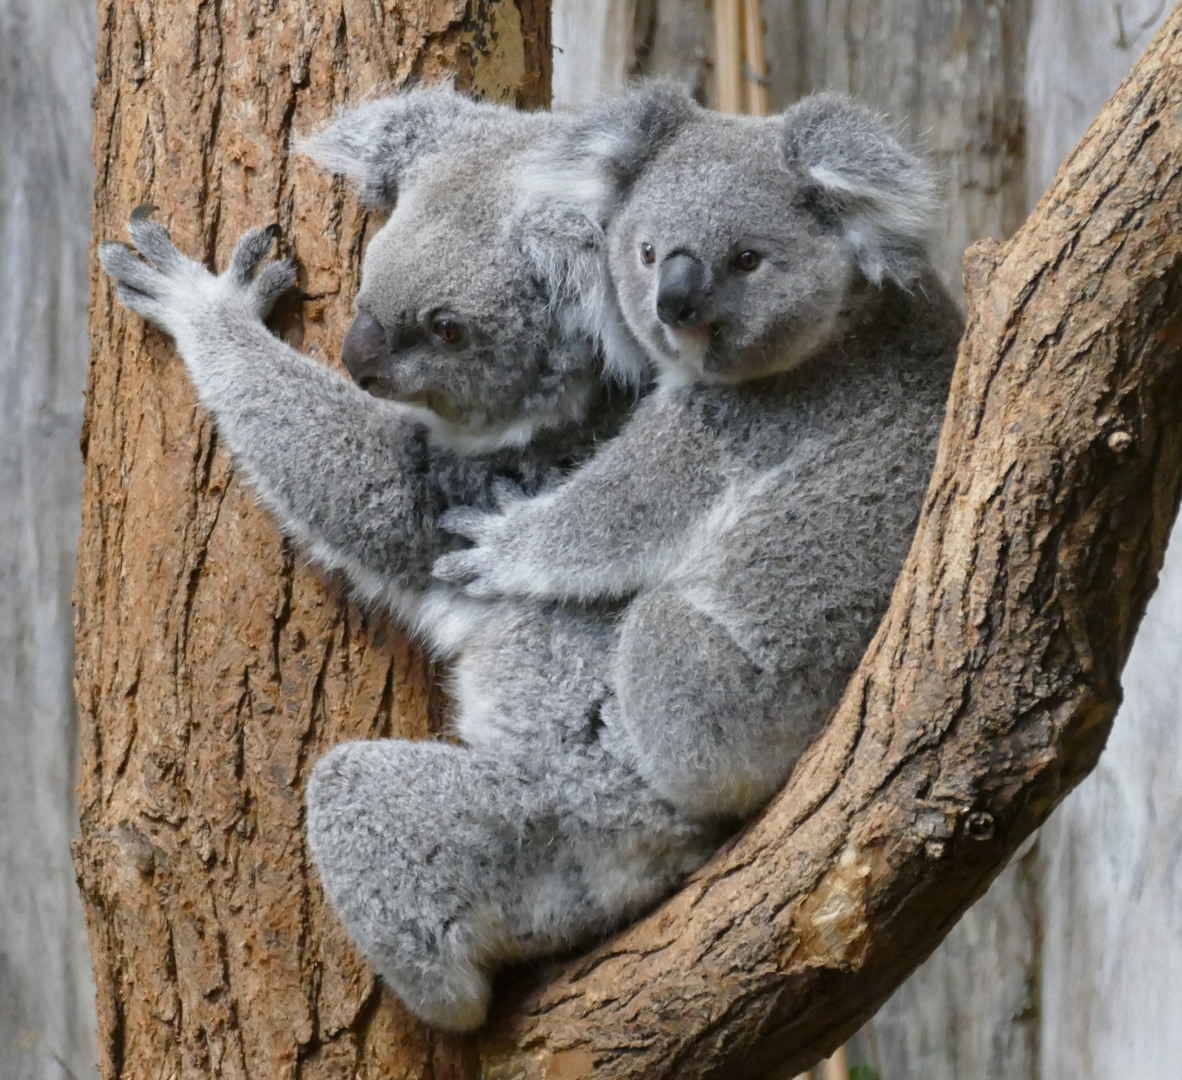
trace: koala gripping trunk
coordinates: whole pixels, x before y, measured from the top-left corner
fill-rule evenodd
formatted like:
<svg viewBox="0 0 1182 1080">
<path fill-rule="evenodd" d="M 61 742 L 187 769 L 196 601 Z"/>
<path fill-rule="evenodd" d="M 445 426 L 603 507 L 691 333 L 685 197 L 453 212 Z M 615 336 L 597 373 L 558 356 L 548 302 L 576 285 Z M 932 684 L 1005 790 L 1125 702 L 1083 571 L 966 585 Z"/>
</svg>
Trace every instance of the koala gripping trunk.
<svg viewBox="0 0 1182 1080">
<path fill-rule="evenodd" d="M 81 836 L 74 847 L 97 983 L 100 1074 L 105 1078 L 210 1077 L 470 1077 L 475 1068 L 472 1043 L 427 1032 L 379 987 L 325 903 L 303 847 L 303 789 L 312 761 L 341 739 L 381 734 L 420 736 L 431 732 L 432 671 L 392 626 L 351 606 L 286 544 L 228 460 L 167 339 L 113 304 L 108 278 L 95 274 L 91 309 L 92 358 L 82 448 L 88 465 L 76 586 L 77 690 L 82 726 Z M 306 302 L 277 316 L 285 337 L 322 358 L 338 357 L 359 275 L 364 217 L 354 196 L 290 150 L 293 135 L 315 129 L 346 101 L 414 79 L 456 81 L 492 100 L 542 107 L 549 95 L 549 5 L 543 0 L 412 0 L 380 6 L 288 1 L 275 10 L 213 3 L 100 2 L 94 151 L 97 176 L 93 229 L 99 239 L 122 237 L 132 207 L 153 202 L 186 248 L 223 267 L 244 228 L 274 222 L 296 246 Z"/>
<path fill-rule="evenodd" d="M 228 462 L 165 340 L 113 306 L 106 281 L 95 277 L 90 327 L 94 344 L 83 446 L 88 470 L 77 586 L 78 694 L 83 729 L 82 834 L 75 850 L 96 970 L 103 1077 L 431 1077 L 437 1080 L 660 1080 L 793 1075 L 839 1044 L 933 948 L 1024 839 L 1095 763 L 1120 696 L 1119 674 L 1158 571 L 1182 486 L 1182 66 L 1181 7 L 1082 141 L 1029 221 L 1009 243 L 980 245 L 968 258 L 969 319 L 932 486 L 893 604 L 832 720 L 767 813 L 651 917 L 547 980 L 528 974 L 498 984 L 493 1022 L 477 1040 L 433 1036 L 379 989 L 326 906 L 304 850 L 301 802 L 311 762 L 344 737 L 430 732 L 431 670 L 391 627 L 350 607 L 285 545 Z M 161 204 L 180 246 L 220 265 L 245 228 L 274 220 L 297 245 L 306 302 L 279 323 L 304 350 L 337 356 L 358 274 L 363 228 L 358 204 L 287 151 L 291 137 L 375 86 L 452 73 L 487 96 L 537 105 L 547 92 L 548 10 L 532 0 L 426 0 L 345 8 L 294 0 L 273 13 L 221 4 L 116 1 L 100 8 L 94 233 L 113 238 L 137 203 Z"/>
</svg>

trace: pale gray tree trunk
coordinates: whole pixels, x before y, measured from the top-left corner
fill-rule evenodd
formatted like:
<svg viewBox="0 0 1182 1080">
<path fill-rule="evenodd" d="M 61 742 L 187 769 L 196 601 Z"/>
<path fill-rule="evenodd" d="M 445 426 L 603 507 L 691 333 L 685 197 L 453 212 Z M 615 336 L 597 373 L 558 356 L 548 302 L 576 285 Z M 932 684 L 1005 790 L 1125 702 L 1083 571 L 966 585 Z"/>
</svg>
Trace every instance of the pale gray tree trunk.
<svg viewBox="0 0 1182 1080">
<path fill-rule="evenodd" d="M 5 303 L 0 325 L 0 1080 L 61 1080 L 94 1074 L 94 1006 L 88 953 L 69 846 L 77 827 L 78 738 L 71 683 L 73 659 L 70 593 L 77 540 L 82 467 L 78 444 L 85 381 L 88 224 L 90 189 L 90 102 L 95 34 L 93 5 L 87 0 L 0 0 L 0 281 Z"/>
<path fill-rule="evenodd" d="M 962 253 L 971 242 L 984 236 L 1009 236 L 1026 218 L 1025 138 L 1023 112 L 1025 53 L 1033 0 L 1011 0 L 1000 5 L 971 0 L 800 0 L 765 4 L 774 106 L 781 106 L 814 89 L 830 89 L 851 93 L 905 123 L 906 134 L 926 149 L 945 179 L 945 211 L 939 265 L 947 284 L 959 291 Z"/>
<path fill-rule="evenodd" d="M 554 51 L 552 81 L 552 99 L 556 107 L 582 107 L 619 88 L 631 72 L 636 60 L 634 37 L 636 0 L 573 0 L 552 6 L 552 35 Z"/>
<path fill-rule="evenodd" d="M 1041 926 L 1040 1069 L 1037 1080 L 1100 1080 L 1118 1076 L 1149 1080 L 1174 1080 L 1182 1062 L 1182 531 L 1175 529 L 1157 593 L 1146 615 L 1124 675 L 1125 701 L 1098 767 L 1067 800 L 1042 830 L 1038 849 L 1042 915 Z M 1173 5 L 1159 0 L 1038 0 L 1032 29 L 1027 89 L 1031 146 L 1029 179 L 1032 199 L 1039 196 L 1100 105 L 1125 76 Z"/>
</svg>

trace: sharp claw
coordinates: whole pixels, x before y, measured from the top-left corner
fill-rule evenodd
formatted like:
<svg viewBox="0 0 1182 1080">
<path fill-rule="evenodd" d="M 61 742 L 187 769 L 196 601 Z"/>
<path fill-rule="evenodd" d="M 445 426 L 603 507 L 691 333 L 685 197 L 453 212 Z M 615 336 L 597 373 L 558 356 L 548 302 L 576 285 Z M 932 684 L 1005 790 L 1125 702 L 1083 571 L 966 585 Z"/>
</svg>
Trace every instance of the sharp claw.
<svg viewBox="0 0 1182 1080">
<path fill-rule="evenodd" d="M 281 236 L 281 229 L 278 223 L 272 223 L 265 228 L 265 231 L 272 241 L 277 241 Z"/>
<path fill-rule="evenodd" d="M 148 203 L 143 203 L 134 208 L 130 216 L 130 221 L 135 222 L 145 221 L 150 218 L 158 209 L 154 204 Z"/>
</svg>

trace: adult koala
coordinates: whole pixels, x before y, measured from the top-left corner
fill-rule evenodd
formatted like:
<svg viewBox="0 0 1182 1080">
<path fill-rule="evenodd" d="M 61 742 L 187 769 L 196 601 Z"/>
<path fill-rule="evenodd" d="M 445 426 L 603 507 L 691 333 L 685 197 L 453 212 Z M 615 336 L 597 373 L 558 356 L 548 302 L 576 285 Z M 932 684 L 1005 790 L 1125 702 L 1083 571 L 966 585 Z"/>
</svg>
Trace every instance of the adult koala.
<svg viewBox="0 0 1182 1080">
<path fill-rule="evenodd" d="M 262 323 L 274 300 L 295 282 L 290 261 L 265 262 L 274 238 L 268 230 L 252 230 L 237 243 L 227 271 L 218 277 L 180 252 L 145 209 L 131 215 L 132 248 L 105 243 L 99 254 L 124 303 L 171 334 L 219 434 L 283 529 L 323 566 L 341 569 L 360 595 L 394 612 L 453 664 L 457 730 L 469 746 L 389 740 L 343 744 L 318 763 L 308 786 L 308 838 L 326 893 L 379 973 L 418 1015 L 441 1028 L 470 1029 L 484 1020 L 494 963 L 558 950 L 606 931 L 663 895 L 716 846 L 717 831 L 683 819 L 596 739 L 614 630 L 608 613 L 517 601 L 475 602 L 430 576 L 432 562 L 459 542 L 438 524 L 441 513 L 456 505 L 492 507 L 505 486 L 536 493 L 618 428 L 633 399 L 619 387 L 645 378 L 643 356 L 621 321 L 605 268 L 602 230 L 580 210 L 525 199 L 517 182 L 527 158 L 552 140 L 565 121 L 476 103 L 452 91 L 420 90 L 358 106 L 303 145 L 308 154 L 357 180 L 368 203 L 391 213 L 367 249 L 355 320 L 342 349 L 353 383 L 280 342 Z"/>
<path fill-rule="evenodd" d="M 776 117 L 756 119 L 708 113 L 675 88 L 656 83 L 609 104 L 559 136 L 565 152 L 534 162 L 531 184 L 548 199 L 568 199 L 608 223 L 609 265 L 627 322 L 659 371 L 659 389 L 640 403 L 621 433 L 554 490 L 509 502 L 496 513 L 455 510 L 449 522 L 476 546 L 442 557 L 436 573 L 479 597 L 510 596 L 581 603 L 628 600 L 609 683 L 616 693 L 600 737 L 681 812 L 703 820 L 747 816 L 774 794 L 839 697 L 884 611 L 909 546 L 932 466 L 963 319 L 934 273 L 928 250 L 936 203 L 933 175 L 865 109 L 842 96 L 815 95 Z"/>
</svg>

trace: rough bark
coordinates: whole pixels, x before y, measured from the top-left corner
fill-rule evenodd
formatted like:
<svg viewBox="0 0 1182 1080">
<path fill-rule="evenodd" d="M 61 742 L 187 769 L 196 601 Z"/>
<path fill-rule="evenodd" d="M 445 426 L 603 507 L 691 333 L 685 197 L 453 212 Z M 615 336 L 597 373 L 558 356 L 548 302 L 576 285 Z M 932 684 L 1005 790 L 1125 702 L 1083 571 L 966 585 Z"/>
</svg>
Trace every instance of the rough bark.
<svg viewBox="0 0 1182 1080">
<path fill-rule="evenodd" d="M 78 728 L 69 676 L 73 661 L 69 596 L 82 474 L 77 448 L 86 360 L 85 317 L 90 186 L 89 105 L 94 28 L 91 0 L 0 0 L 0 278 L 5 304 L 0 327 L 0 674 L 0 1075 L 6 1080 L 81 1080 L 93 1075 L 93 1001 L 85 936 L 68 848 L 78 821 L 73 789 L 77 780 Z"/>
<path fill-rule="evenodd" d="M 1165 557 L 1160 588 L 1149 606 L 1123 676 L 1125 697 L 1097 769 L 1053 813 L 1032 847 L 1006 869 L 931 957 L 880 1010 L 859 1043 L 873 1043 L 882 1080 L 1085 1080 L 1116 1075 L 1165 1077 L 1182 1054 L 1182 1029 L 1172 1019 L 1182 1013 L 1182 916 L 1173 872 L 1182 825 L 1182 734 L 1178 722 L 1182 683 L 1172 674 L 1182 641 L 1176 613 L 1182 609 L 1182 533 L 1177 524 Z M 1032 206 L 1052 181 L 1057 168 L 1169 13 L 1159 0 L 1136 0 L 1117 5 L 1097 0 L 1035 0 L 1026 57 L 1026 178 Z"/>
<path fill-rule="evenodd" d="M 1031 1080 L 1090 1080 L 1117 1075 L 1165 1077 L 1173 1073 L 1182 1054 L 1182 1029 L 1175 1020 L 1182 1012 L 1182 922 L 1178 870 L 1182 863 L 1182 675 L 1177 662 L 1182 646 L 1182 529 L 1176 523 L 1161 578 L 1124 673 L 1125 699 L 1098 767 L 1063 804 L 1040 833 L 1037 872 L 1041 884 L 1039 1038 L 1039 1068 Z M 1059 0 L 1036 6 L 1027 79 L 1032 146 L 1030 182 L 1045 184 L 1055 163 L 1107 87 L 1116 84 L 1167 12 L 1160 0 L 1139 0 L 1113 5 L 1094 0 Z"/>
<path fill-rule="evenodd" d="M 302 786 L 310 765 L 328 746 L 350 736 L 428 734 L 431 669 L 388 624 L 351 607 L 286 545 L 233 470 L 167 341 L 113 304 L 108 281 L 92 273 L 90 378 L 83 438 L 86 473 L 76 592 L 77 690 L 82 725 L 81 838 L 74 852 L 97 977 L 99 1070 L 107 1078 L 218 1077 L 460 1077 L 471 1060 L 471 1043 L 430 1034 L 379 989 L 323 900 L 302 844 Z M 313 128 L 343 102 L 411 78 L 455 77 L 490 98 L 540 106 L 549 92 L 548 5 L 542 0 L 438 0 L 378 4 L 289 0 L 281 5 L 105 0 L 100 4 L 94 159 L 97 171 L 93 224 L 96 239 L 122 237 L 132 207 L 154 201 L 183 248 L 223 265 L 236 238 L 247 226 L 276 221 L 302 261 L 304 301 L 283 323 L 289 338 L 325 358 L 336 357 L 357 282 L 366 221 L 346 187 L 287 154 L 293 134 Z"/>
<path fill-rule="evenodd" d="M 888 614 L 834 718 L 769 812 L 659 912 L 545 984 L 518 987 L 481 1045 L 486 1077 L 724 1077 L 805 1068 L 849 1034 L 932 948 L 1022 842 L 1096 762 L 1120 698 L 1119 675 L 1158 573 L 1182 483 L 1182 173 L 1182 132 L 1173 120 L 1182 104 L 1182 16 L 1179 9 L 1066 163 L 1048 194 L 1011 242 L 980 244 L 967 261 L 969 320 L 935 475 L 913 548 Z"/>
</svg>

